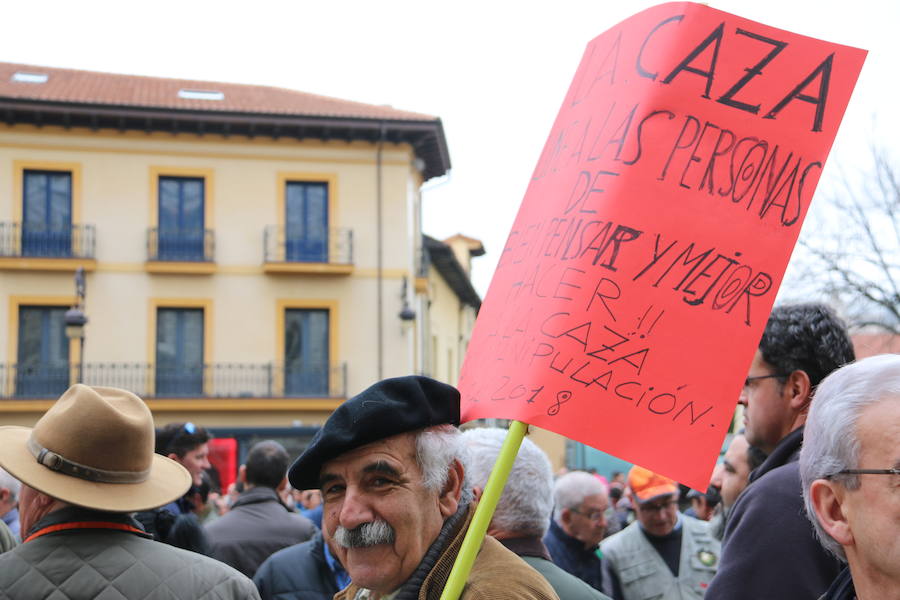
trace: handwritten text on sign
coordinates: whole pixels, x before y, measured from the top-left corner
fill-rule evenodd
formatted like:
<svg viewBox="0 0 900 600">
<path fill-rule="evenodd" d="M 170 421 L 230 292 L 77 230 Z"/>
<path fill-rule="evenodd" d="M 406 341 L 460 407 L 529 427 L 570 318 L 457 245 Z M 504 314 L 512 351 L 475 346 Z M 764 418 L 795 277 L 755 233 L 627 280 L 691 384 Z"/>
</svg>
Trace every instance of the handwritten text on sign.
<svg viewBox="0 0 900 600">
<path fill-rule="evenodd" d="M 865 55 L 863 51 L 792 34 L 696 4 L 674 3 L 649 8 L 590 42 L 537 165 L 480 314 L 460 377 L 464 420 L 485 417 L 515 418 L 557 432 L 704 490 L 744 379 Z"/>
</svg>

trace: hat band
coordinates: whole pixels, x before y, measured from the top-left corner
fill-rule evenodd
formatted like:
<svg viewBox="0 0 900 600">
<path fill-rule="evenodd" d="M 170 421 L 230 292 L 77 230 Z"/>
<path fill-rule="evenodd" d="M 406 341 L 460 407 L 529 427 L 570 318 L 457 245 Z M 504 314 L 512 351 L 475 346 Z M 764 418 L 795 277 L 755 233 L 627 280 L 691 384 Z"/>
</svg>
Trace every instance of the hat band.
<svg viewBox="0 0 900 600">
<path fill-rule="evenodd" d="M 26 445 L 38 463 L 52 470 L 67 475 L 90 481 L 104 483 L 140 483 L 148 480 L 150 469 L 142 471 L 115 471 L 100 469 L 83 465 L 67 459 L 62 456 L 43 447 L 30 437 Z"/>
</svg>

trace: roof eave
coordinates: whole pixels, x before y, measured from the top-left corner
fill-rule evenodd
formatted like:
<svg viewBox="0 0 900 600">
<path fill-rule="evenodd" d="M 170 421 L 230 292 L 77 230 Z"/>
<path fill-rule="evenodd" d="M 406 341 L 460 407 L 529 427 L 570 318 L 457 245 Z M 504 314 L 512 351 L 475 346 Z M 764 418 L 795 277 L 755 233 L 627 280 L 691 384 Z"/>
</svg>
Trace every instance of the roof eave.
<svg viewBox="0 0 900 600">
<path fill-rule="evenodd" d="M 446 139 L 440 119 L 426 120 L 409 120 L 318 115 L 299 115 L 193 110 L 49 101 L 8 97 L 0 97 L 0 120 L 8 125 L 24 123 L 40 126 L 87 127 L 95 130 L 103 129 L 180 132 L 185 133 L 260 136 L 310 139 L 378 142 L 383 134 L 385 141 L 410 144 L 418 158 L 424 161 L 423 177 L 425 181 L 446 174 L 451 166 Z"/>
<path fill-rule="evenodd" d="M 447 244 L 425 235 L 424 240 L 424 245 L 429 254 L 431 264 L 436 268 L 441 276 L 457 296 L 460 301 L 474 308 L 477 313 L 481 305 L 481 299 L 477 292 L 474 288 L 469 277 L 451 249 Z"/>
</svg>

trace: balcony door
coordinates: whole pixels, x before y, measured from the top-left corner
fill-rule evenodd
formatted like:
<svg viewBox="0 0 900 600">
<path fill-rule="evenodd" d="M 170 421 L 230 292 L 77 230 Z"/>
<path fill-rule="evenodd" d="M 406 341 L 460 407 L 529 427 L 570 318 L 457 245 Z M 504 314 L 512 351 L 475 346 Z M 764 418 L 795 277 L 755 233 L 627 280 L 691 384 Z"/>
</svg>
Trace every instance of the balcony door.
<svg viewBox="0 0 900 600">
<path fill-rule="evenodd" d="M 328 187 L 326 183 L 316 182 L 286 182 L 285 222 L 286 260 L 297 262 L 328 262 Z"/>
<path fill-rule="evenodd" d="M 65 334 L 64 316 L 67 308 L 52 306 L 19 306 L 18 318 L 17 366 L 15 384 L 15 395 L 25 397 L 58 397 L 69 387 L 69 342 Z"/>
<path fill-rule="evenodd" d="M 160 177 L 158 191 L 158 234 L 157 243 L 158 261 L 205 261 L 204 243 L 205 225 L 205 183 L 203 178 L 179 177 Z"/>
<path fill-rule="evenodd" d="M 203 395 L 204 341 L 204 318 L 203 309 L 189 308 L 157 308 L 156 373 L 155 379 L 157 396 L 181 396 L 194 397 Z"/>
<path fill-rule="evenodd" d="M 26 170 L 23 174 L 23 217 L 21 237 L 22 256 L 64 258 L 72 255 L 72 178 L 70 172 Z"/>
<path fill-rule="evenodd" d="M 285 372 L 285 396 L 327 396 L 329 392 L 329 311 L 324 309 L 285 309 L 285 354 L 284 358 Z"/>
</svg>

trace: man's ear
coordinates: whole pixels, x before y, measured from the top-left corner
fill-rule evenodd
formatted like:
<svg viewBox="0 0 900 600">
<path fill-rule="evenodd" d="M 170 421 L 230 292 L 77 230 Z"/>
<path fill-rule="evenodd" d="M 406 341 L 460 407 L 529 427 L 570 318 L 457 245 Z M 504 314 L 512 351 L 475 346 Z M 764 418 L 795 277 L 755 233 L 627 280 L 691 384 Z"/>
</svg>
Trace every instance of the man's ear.
<svg viewBox="0 0 900 600">
<path fill-rule="evenodd" d="M 447 480 L 438 498 L 439 509 L 443 518 L 445 519 L 455 514 L 459 506 L 459 502 L 462 492 L 462 488 L 464 480 L 464 468 L 459 460 L 454 460 L 449 468 Z"/>
<path fill-rule="evenodd" d="M 168 458 L 177 462 L 180 464 L 183 464 L 181 459 L 177 454 L 173 453 L 169 453 L 167 456 Z"/>
<path fill-rule="evenodd" d="M 817 519 L 823 529 L 842 546 L 848 546 L 853 544 L 854 538 L 842 506 L 843 497 L 845 493 L 843 486 L 823 479 L 813 481 L 810 488 L 810 495 Z"/>
<path fill-rule="evenodd" d="M 807 414 L 811 400 L 812 388 L 809 376 L 805 371 L 799 370 L 795 370 L 789 375 L 784 387 L 785 392 L 789 395 L 791 408 L 800 413 Z"/>
<path fill-rule="evenodd" d="M 239 468 L 237 476 L 237 480 L 245 485 L 246 485 L 246 466 L 242 464 Z"/>
<path fill-rule="evenodd" d="M 276 491 L 280 493 L 286 488 L 288 484 L 288 480 L 286 476 L 281 480 L 281 481 L 278 486 L 277 485 Z"/>
</svg>

